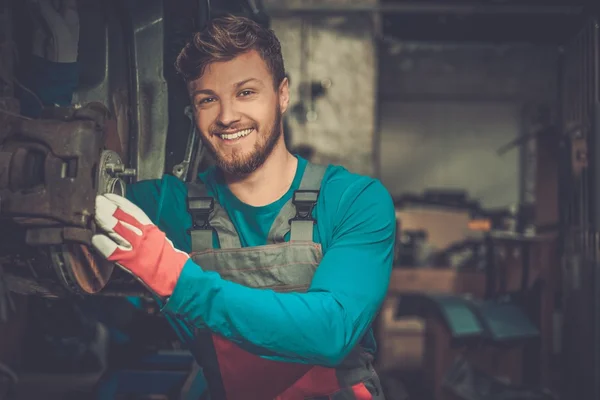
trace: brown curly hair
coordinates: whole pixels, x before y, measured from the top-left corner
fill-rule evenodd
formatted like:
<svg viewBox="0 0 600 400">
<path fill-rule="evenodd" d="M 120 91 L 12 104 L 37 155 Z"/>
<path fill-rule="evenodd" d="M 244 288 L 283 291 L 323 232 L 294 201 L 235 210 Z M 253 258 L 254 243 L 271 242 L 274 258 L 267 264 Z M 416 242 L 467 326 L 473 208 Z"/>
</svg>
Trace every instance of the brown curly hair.
<svg viewBox="0 0 600 400">
<path fill-rule="evenodd" d="M 183 78 L 187 82 L 200 78 L 209 64 L 220 61 L 228 61 L 242 54 L 252 50 L 257 51 L 265 62 L 272 76 L 275 89 L 277 89 L 285 76 L 285 70 L 280 43 L 273 31 L 262 26 L 250 19 L 242 16 L 226 15 L 211 20 L 203 30 L 194 34 L 193 38 L 182 50 L 178 56 L 175 65 L 176 70 Z"/>
</svg>

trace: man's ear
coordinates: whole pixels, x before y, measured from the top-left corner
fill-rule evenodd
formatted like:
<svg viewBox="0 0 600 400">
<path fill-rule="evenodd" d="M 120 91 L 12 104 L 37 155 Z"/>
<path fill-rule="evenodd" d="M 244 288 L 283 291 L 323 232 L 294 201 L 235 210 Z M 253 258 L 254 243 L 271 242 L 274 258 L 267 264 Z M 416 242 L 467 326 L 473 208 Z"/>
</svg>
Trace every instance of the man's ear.
<svg viewBox="0 0 600 400">
<path fill-rule="evenodd" d="M 279 102 L 280 108 L 282 113 L 285 113 L 289 105 L 289 82 L 287 77 L 285 77 L 282 81 L 279 86 L 278 92 Z"/>
</svg>

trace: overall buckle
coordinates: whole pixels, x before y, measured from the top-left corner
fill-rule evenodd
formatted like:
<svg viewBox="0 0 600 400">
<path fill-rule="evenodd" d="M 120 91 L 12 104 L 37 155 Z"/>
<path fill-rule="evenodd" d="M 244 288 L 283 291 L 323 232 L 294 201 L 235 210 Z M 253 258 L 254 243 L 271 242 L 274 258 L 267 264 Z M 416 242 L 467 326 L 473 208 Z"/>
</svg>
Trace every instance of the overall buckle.
<svg viewBox="0 0 600 400">
<path fill-rule="evenodd" d="M 312 216 L 312 212 L 317 202 L 319 191 L 311 190 L 296 190 L 293 195 L 292 202 L 296 208 L 296 214 L 293 218 L 289 220 L 289 224 L 293 221 L 312 221 L 314 225 L 316 221 Z"/>
<path fill-rule="evenodd" d="M 192 226 L 191 230 L 208 230 L 212 229 L 209 222 L 210 216 L 214 209 L 214 198 L 210 197 L 188 197 L 187 202 L 189 212 L 192 218 Z"/>
</svg>

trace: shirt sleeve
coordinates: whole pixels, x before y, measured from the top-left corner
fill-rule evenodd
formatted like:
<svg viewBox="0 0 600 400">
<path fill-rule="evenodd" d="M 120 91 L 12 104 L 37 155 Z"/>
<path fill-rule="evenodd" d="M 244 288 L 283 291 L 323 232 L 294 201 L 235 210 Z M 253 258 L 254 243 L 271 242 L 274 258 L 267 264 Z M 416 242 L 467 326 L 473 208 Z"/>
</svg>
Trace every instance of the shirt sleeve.
<svg viewBox="0 0 600 400">
<path fill-rule="evenodd" d="M 366 177 L 346 189 L 334 211 L 336 223 L 331 242 L 314 276 L 309 290 L 305 293 L 277 293 L 270 290 L 250 288 L 222 279 L 217 273 L 205 271 L 191 260 L 186 263 L 173 293 L 162 310 L 199 327 L 206 327 L 257 355 L 276 360 L 328 366 L 337 366 L 358 343 L 371 324 L 386 294 L 390 279 L 395 238 L 395 212 L 391 197 L 380 182 Z"/>
</svg>

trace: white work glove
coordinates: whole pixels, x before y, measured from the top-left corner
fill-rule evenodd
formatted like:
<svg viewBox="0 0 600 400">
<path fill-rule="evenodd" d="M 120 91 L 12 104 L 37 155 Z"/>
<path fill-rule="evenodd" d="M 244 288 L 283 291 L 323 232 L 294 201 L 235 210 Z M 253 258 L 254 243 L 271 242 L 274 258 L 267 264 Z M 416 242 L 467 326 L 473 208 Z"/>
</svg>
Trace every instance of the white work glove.
<svg viewBox="0 0 600 400">
<path fill-rule="evenodd" d="M 96 198 L 95 217 L 96 223 L 106 233 L 94 235 L 91 242 L 98 252 L 138 278 L 151 290 L 162 297 L 167 297 L 172 294 L 181 272 L 189 257 L 186 253 L 174 248 L 173 244 L 159 228 L 153 224 L 147 215 L 137 206 L 125 198 L 114 194 L 105 194 Z"/>
<path fill-rule="evenodd" d="M 65 63 L 72 63 L 77 61 L 78 53 L 79 36 L 80 26 L 76 0 L 28 0 L 33 14 L 34 25 L 33 40 L 33 54 L 52 62 Z"/>
</svg>

